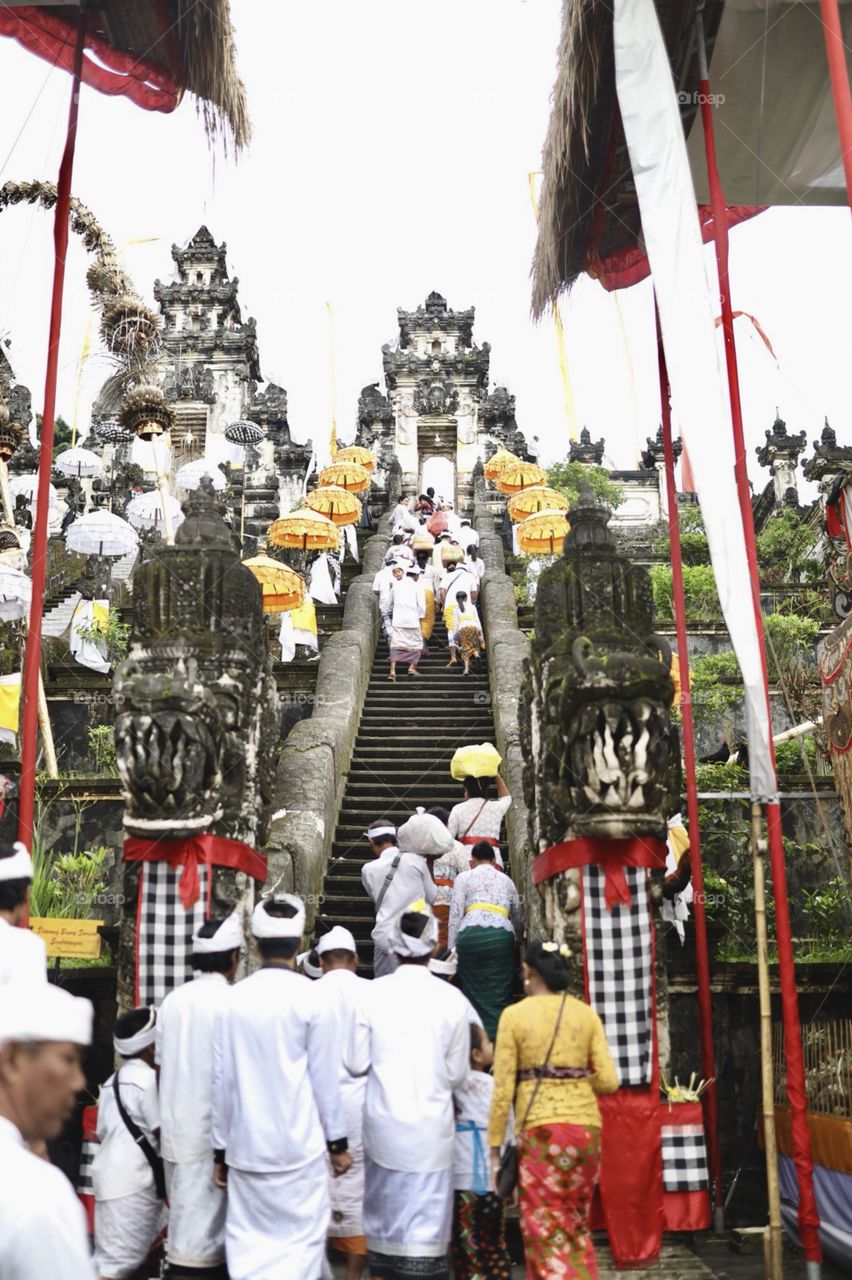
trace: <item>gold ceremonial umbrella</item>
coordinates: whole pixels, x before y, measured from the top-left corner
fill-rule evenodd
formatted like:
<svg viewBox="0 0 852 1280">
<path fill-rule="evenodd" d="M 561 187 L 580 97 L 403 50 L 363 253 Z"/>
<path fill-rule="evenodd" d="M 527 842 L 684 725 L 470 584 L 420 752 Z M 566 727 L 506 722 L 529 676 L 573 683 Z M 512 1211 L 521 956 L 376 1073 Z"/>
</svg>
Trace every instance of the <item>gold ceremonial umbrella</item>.
<svg viewBox="0 0 852 1280">
<path fill-rule="evenodd" d="M 334 462 L 321 471 L 319 477 L 319 487 L 334 486 L 339 486 L 353 493 L 361 493 L 370 488 L 370 475 L 366 468 L 357 463 L 347 461 L 339 463 Z"/>
<path fill-rule="evenodd" d="M 340 526 L 355 524 L 360 520 L 362 508 L 359 500 L 354 494 L 339 486 L 328 486 L 315 489 L 304 498 L 306 507 L 331 519 L 335 525 Z"/>
<path fill-rule="evenodd" d="M 543 511 L 528 517 L 519 524 L 517 530 L 519 547 L 525 554 L 546 555 L 555 555 L 561 553 L 565 537 L 569 533 L 570 525 L 564 513 L 555 511 Z"/>
<path fill-rule="evenodd" d="M 335 453 L 332 460 L 332 465 L 347 463 L 354 463 L 364 467 L 369 473 L 374 470 L 376 463 L 375 455 L 369 449 L 355 445 L 342 448 Z"/>
<path fill-rule="evenodd" d="M 511 497 L 508 503 L 508 511 L 511 519 L 516 522 L 523 520 L 528 516 L 542 511 L 551 510 L 565 513 L 568 509 L 568 502 L 564 494 L 547 486 L 534 486 L 522 490 Z"/>
<path fill-rule="evenodd" d="M 547 473 L 538 465 L 521 461 L 516 463 L 508 465 L 501 470 L 496 480 L 496 486 L 500 492 L 511 494 L 517 493 L 526 488 L 544 485 L 547 479 Z"/>
<path fill-rule="evenodd" d="M 303 602 L 306 590 L 305 581 L 296 571 L 267 555 L 261 554 L 242 562 L 252 573 L 261 586 L 263 597 L 263 612 L 268 613 L 279 613 L 298 608 Z"/>
<path fill-rule="evenodd" d="M 325 516 L 308 508 L 302 508 L 287 515 L 274 522 L 270 527 L 268 533 L 268 541 L 270 545 L 287 547 L 304 551 L 332 551 L 338 548 L 340 537 L 337 526 Z"/>
<path fill-rule="evenodd" d="M 513 464 L 517 464 L 521 461 L 519 457 L 506 449 L 501 447 L 496 452 L 484 465 L 484 474 L 487 480 L 496 480 L 503 468 Z"/>
</svg>

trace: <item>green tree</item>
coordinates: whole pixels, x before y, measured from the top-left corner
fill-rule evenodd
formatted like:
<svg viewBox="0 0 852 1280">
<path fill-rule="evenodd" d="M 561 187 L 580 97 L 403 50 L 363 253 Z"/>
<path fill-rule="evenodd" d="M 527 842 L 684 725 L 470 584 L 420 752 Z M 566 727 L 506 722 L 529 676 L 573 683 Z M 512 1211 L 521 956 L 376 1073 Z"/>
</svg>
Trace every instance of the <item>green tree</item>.
<svg viewBox="0 0 852 1280">
<path fill-rule="evenodd" d="M 621 486 L 610 479 L 609 472 L 604 468 L 566 460 L 552 465 L 547 470 L 547 484 L 565 494 L 570 508 L 577 504 L 581 487 L 587 485 L 598 500 L 614 510 L 620 505 L 623 496 Z"/>
<path fill-rule="evenodd" d="M 71 445 L 73 432 L 71 427 L 61 415 L 56 415 L 54 423 L 54 435 L 53 458 L 54 462 L 57 454 Z M 41 414 L 36 414 L 36 433 L 40 437 L 43 418 Z"/>
</svg>

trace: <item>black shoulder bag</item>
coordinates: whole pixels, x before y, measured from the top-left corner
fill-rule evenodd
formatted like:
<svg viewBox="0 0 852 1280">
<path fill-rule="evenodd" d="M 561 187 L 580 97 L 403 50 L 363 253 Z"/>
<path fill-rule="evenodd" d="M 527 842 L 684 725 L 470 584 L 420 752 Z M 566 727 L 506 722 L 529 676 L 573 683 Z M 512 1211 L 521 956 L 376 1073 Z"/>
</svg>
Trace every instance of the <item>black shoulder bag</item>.
<svg viewBox="0 0 852 1280">
<path fill-rule="evenodd" d="M 401 860 L 401 853 L 397 853 L 392 861 L 390 869 L 387 874 L 375 903 L 375 912 L 377 916 L 382 905 L 387 892 L 394 877 Z"/>
<path fill-rule="evenodd" d="M 510 1199 L 514 1192 L 518 1181 L 518 1155 L 516 1142 L 507 1146 L 502 1156 L 496 1181 L 497 1195 L 502 1199 Z M 542 1068 L 547 1067 L 556 1042 L 568 993 L 564 991 L 553 1034 Z M 543 1068 L 542 1074 L 538 1076 L 527 1106 L 520 1126 L 516 1127 L 516 1134 L 525 1128 L 543 1078 Z"/>
<path fill-rule="evenodd" d="M 131 1118 L 124 1105 L 120 1095 L 118 1077 L 117 1072 L 113 1080 L 113 1092 L 120 1117 L 134 1142 L 140 1149 L 151 1168 L 154 1178 L 155 1188 L 158 1196 L 161 1200 L 166 1200 L 166 1188 L 163 1162 L 139 1127 Z"/>
</svg>

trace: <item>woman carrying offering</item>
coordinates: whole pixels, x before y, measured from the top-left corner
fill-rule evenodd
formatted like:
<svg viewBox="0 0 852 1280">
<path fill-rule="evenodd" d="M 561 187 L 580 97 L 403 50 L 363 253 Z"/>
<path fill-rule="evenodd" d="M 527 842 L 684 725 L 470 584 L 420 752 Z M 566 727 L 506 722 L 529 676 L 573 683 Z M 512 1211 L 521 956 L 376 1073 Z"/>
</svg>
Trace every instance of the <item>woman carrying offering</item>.
<svg viewBox="0 0 852 1280">
<path fill-rule="evenodd" d="M 589 1225 L 589 1214 L 599 1168 L 601 1118 L 595 1095 L 613 1093 L 618 1087 L 618 1078 L 599 1016 L 567 991 L 571 977 L 569 949 L 554 942 L 534 942 L 527 948 L 523 970 L 526 998 L 502 1011 L 497 1035 L 494 1068 L 494 1090 L 488 1136 L 491 1153 L 492 1187 L 496 1189 L 507 1119 L 514 1101 L 516 1119 L 520 1216 L 528 1277 L 533 1280 L 597 1279 L 598 1274 Z"/>
<path fill-rule="evenodd" d="M 460 591 L 456 597 L 456 607 L 454 615 L 454 640 L 464 665 L 463 675 L 469 674 L 470 660 L 480 657 L 485 645 L 481 622 L 476 608 L 469 600 L 466 592 Z"/>
<path fill-rule="evenodd" d="M 511 804 L 511 795 L 502 777 L 496 773 L 497 799 L 489 799 L 487 789 L 490 778 L 469 776 L 464 778 L 463 784 L 465 800 L 452 808 L 447 825 L 450 833 L 464 845 L 472 846 L 484 839 L 495 849 L 495 860 L 498 867 L 502 867 L 503 863 L 500 851 L 500 833 L 503 820 Z"/>
</svg>

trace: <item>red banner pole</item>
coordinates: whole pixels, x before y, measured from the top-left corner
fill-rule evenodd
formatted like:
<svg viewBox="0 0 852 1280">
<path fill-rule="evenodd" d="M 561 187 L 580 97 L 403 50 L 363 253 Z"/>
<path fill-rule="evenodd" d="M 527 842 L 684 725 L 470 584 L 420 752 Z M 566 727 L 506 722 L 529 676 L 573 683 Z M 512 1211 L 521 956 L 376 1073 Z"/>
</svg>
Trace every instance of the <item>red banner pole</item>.
<svg viewBox="0 0 852 1280">
<path fill-rule="evenodd" d="M 852 95 L 847 68 L 844 43 L 837 0 L 820 0 L 822 24 L 825 38 L 827 59 L 842 161 L 844 170 L 848 202 L 852 211 Z"/>
<path fill-rule="evenodd" d="M 72 172 L 76 140 L 86 22 L 85 9 L 81 7 L 78 20 L 74 57 L 72 89 L 65 146 L 58 176 L 54 226 L 54 270 L 38 476 L 37 500 L 33 538 L 32 597 L 25 656 L 23 681 L 22 740 L 18 838 L 31 849 L 34 812 L 38 722 L 38 695 L 41 660 L 42 615 L 46 578 L 46 560 L 49 513 L 49 492 L 52 463 L 57 375 L 66 259 L 68 243 Z"/>
<path fill-rule="evenodd" d="M 822 1256 L 818 1233 L 819 1219 L 813 1188 L 813 1167 L 806 1111 L 806 1093 L 792 943 L 789 928 L 787 880 L 778 801 L 765 805 L 773 892 L 776 909 L 776 937 L 778 950 L 787 1075 L 787 1089 L 792 1115 L 792 1138 L 799 1194 L 798 1226 L 811 1278 L 818 1276 Z M 747 467 L 728 268 L 728 222 L 726 205 L 717 165 L 711 95 L 702 15 L 699 9 L 695 16 L 696 42 L 700 79 L 699 88 L 721 305 L 722 322 L 735 452 L 735 474 L 748 560 L 750 582 L 769 721 L 771 725 L 767 660 L 760 601 L 757 553 Z M 775 764 L 770 731 L 773 773 Z"/>
<path fill-rule="evenodd" d="M 669 384 L 658 311 L 655 301 L 665 475 L 667 496 L 673 595 L 681 685 L 681 701 L 690 858 L 694 891 L 693 906 L 696 948 L 697 990 L 700 1025 L 700 1048 L 701 1072 L 704 1079 L 714 1081 L 702 1096 L 716 1231 L 723 1231 L 722 1210 L 721 1160 L 718 1132 L 718 1109 L 709 962 L 707 942 L 701 843 L 696 773 L 696 763 L 681 543 L 674 470 Z"/>
</svg>

